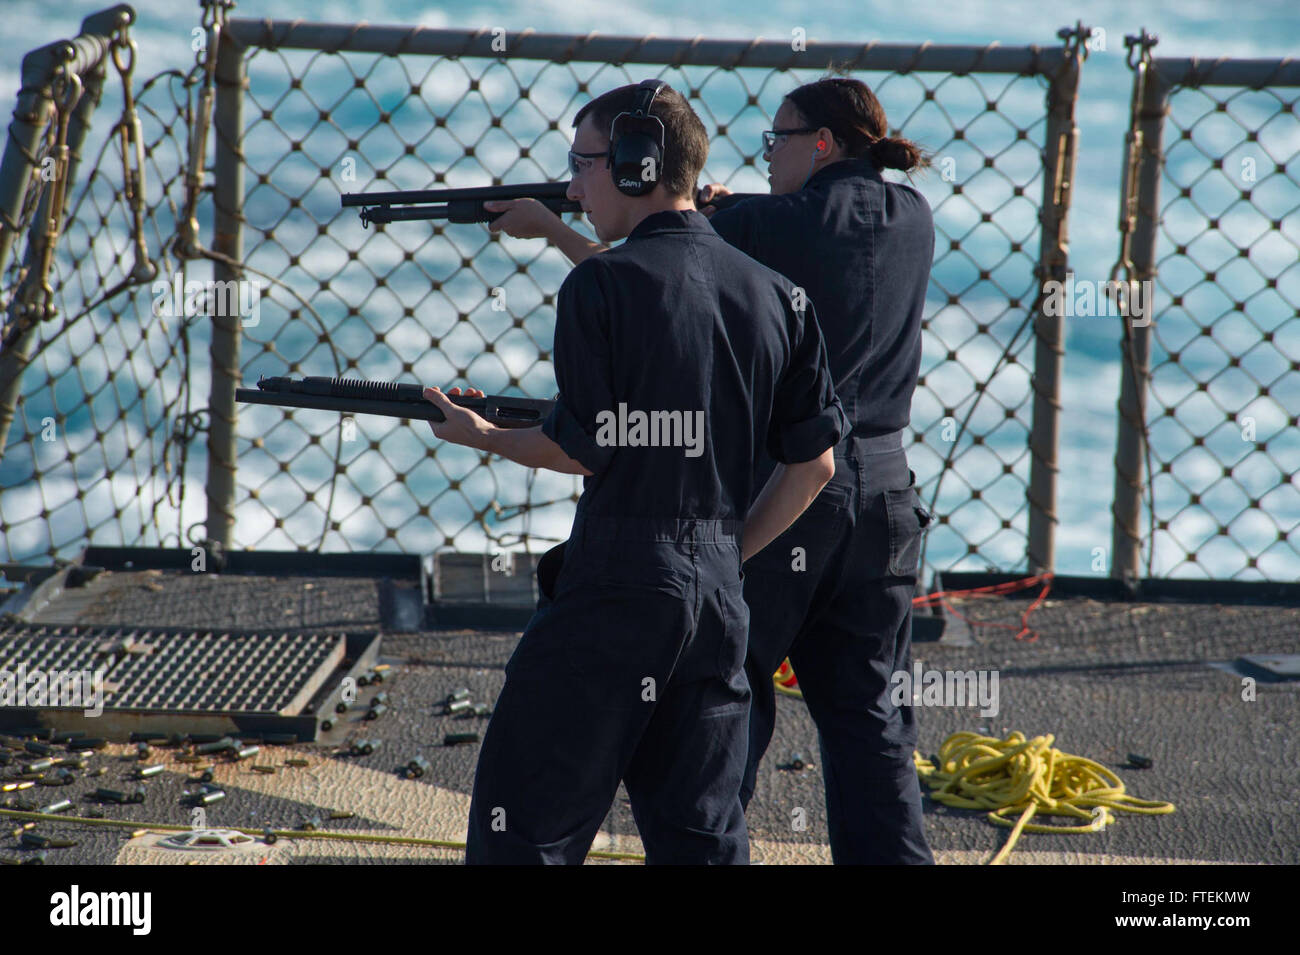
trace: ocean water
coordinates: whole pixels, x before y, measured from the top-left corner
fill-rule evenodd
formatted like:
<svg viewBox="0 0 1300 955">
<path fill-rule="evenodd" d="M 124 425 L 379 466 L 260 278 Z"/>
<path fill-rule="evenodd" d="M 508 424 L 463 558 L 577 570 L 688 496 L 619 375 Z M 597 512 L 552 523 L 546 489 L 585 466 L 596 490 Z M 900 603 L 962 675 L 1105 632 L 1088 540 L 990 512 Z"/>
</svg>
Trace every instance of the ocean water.
<svg viewBox="0 0 1300 955">
<path fill-rule="evenodd" d="M 1300 579 L 1299 439 L 1290 419 L 1300 408 L 1295 361 L 1300 360 L 1300 222 L 1295 213 L 1300 147 L 1294 100 L 1249 92 L 1234 99 L 1232 114 L 1215 114 L 1199 93 L 1176 99 L 1168 130 L 1194 128 L 1194 139 L 1168 151 L 1168 181 L 1196 186 L 1194 200 L 1167 208 L 1158 307 L 1160 347 L 1180 360 L 1157 369 L 1152 396 L 1179 409 L 1152 426 L 1153 445 L 1176 463 L 1155 482 L 1158 503 L 1199 491 L 1201 506 L 1158 515 L 1170 523 L 1156 538 L 1154 573 Z M 275 107 L 282 134 L 254 117 L 286 94 L 284 61 L 300 67 L 308 55 L 259 54 L 250 63 L 249 164 L 272 178 L 271 186 L 249 186 L 246 252 L 252 265 L 286 278 L 330 327 L 335 354 L 357 358 L 365 377 L 456 383 L 549 396 L 554 380 L 535 354 L 550 345 L 551 313 L 545 299 L 564 277 L 564 261 L 535 242 L 489 243 L 481 226 L 453 227 L 435 241 L 412 241 L 420 262 L 403 261 L 407 242 L 381 241 L 338 212 L 339 183 L 320 179 L 318 158 L 345 151 L 350 130 L 369 126 L 379 103 L 397 102 L 411 78 L 385 62 L 366 77 L 372 99 L 346 98 L 324 126 L 305 108 Z M 646 10 L 600 3 L 451 3 L 242 0 L 239 16 L 556 32 L 783 39 L 802 29 L 809 40 L 1056 46 L 1056 30 L 1077 19 L 1104 31 L 1085 64 L 1076 116 L 1081 142 L 1070 228 L 1070 268 L 1080 282 L 1106 280 L 1118 255 L 1119 184 L 1132 77 L 1124 62 L 1123 36 L 1143 26 L 1160 37 L 1159 56 L 1276 57 L 1291 55 L 1300 36 L 1300 12 L 1290 3 L 1081 3 L 1065 8 L 1029 3 L 972 2 L 937 8 L 880 3 L 766 4 L 667 2 Z M 432 438 L 361 419 L 362 443 L 342 446 L 316 417 L 302 427 L 323 429 L 319 446 L 299 427 L 276 427 L 279 413 L 249 408 L 241 413 L 240 484 L 260 491 L 237 512 L 239 546 L 426 550 L 449 529 L 461 550 L 487 546 L 475 523 L 487 500 L 561 502 L 533 512 L 529 530 L 543 537 L 563 537 L 575 479 L 499 464 L 483 469 L 472 452 L 442 448 L 435 464 L 424 453 Z M 922 86 L 903 77 L 877 87 L 892 122 L 923 144 L 945 140 L 948 118 L 971 128 L 986 95 L 1001 106 L 972 139 L 998 156 L 998 175 L 972 176 L 963 203 L 935 171 L 917 181 L 941 224 L 922 388 L 913 406 L 913 427 L 923 438 L 911 454 L 927 500 L 943 467 L 943 418 L 967 414 L 975 382 L 992 369 L 1016 313 L 1031 303 L 1040 179 L 1036 149 L 1000 117 L 1041 125 L 1043 84 L 1023 78 L 981 77 L 978 85 L 952 83 L 939 99 L 947 115 L 921 101 Z M 140 465 L 158 455 L 158 407 L 116 424 L 80 396 L 112 387 L 129 401 L 131 384 L 84 333 L 45 348 L 42 368 L 60 381 L 51 404 L 69 415 L 67 442 L 78 452 L 77 469 L 55 469 L 39 488 L 15 486 L 23 461 L 0 462 L 4 517 L 50 510 L 51 519 L 17 525 L 2 546 L 9 559 L 67 546 L 118 508 L 129 536 Z M 1057 570 L 1098 574 L 1098 547 L 1108 561 L 1120 364 L 1117 318 L 1067 317 L 1062 405 Z M 1029 369 L 1022 364 L 1001 371 L 970 419 L 973 432 L 991 435 L 982 448 L 958 441 L 959 465 L 943 474 L 937 509 L 951 521 L 932 533 L 926 557 L 931 567 L 1016 568 L 1023 562 L 1023 539 L 1002 521 L 1024 521 L 1024 486 L 1000 465 L 1025 461 L 1026 429 L 999 420 L 1008 406 L 1028 423 Z M 555 176 L 563 164 L 564 136 L 543 136 L 532 159 L 519 162 L 513 142 L 487 128 L 488 106 L 460 106 L 454 128 L 422 141 L 420 158 L 458 184 L 481 185 L 490 171 L 516 182 Z M 247 332 L 243 354 L 248 381 L 298 359 L 313 373 L 337 373 L 312 319 L 279 289 L 264 302 L 265 324 Z M 706 125 L 728 122 L 731 141 L 716 142 L 705 174 L 745 191 L 764 186 L 739 160 L 764 125 L 761 112 L 743 109 L 746 91 L 725 78 L 705 79 Z M 14 101 L 21 55 L 41 42 L 72 35 L 98 3 L 42 4 L 11 0 L 4 5 L 13 28 L 0 37 L 0 101 Z M 137 1 L 138 76 L 191 65 L 198 4 Z M 483 74 L 482 103 L 494 105 L 524 86 L 538 109 L 512 111 L 510 133 L 531 139 L 545 131 L 542 115 L 572 115 L 564 78 L 523 67 Z M 1254 198 L 1263 215 L 1236 203 L 1232 188 L 1205 174 L 1204 142 L 1236 164 L 1262 146 L 1284 167 Z M 392 186 L 424 186 L 428 167 L 404 158 L 400 139 L 368 138 L 356 188 L 371 188 L 375 170 L 390 169 Z M 175 395 L 180 385 L 165 335 L 151 340 L 133 378 Z M 203 519 L 202 469 L 193 469 L 183 511 L 166 499 L 149 512 L 167 528 Z M 446 63 L 421 83 L 430 113 L 447 109 L 465 81 L 463 69 Z M 312 96 L 333 103 L 352 79 L 338 70 L 317 69 Z M 193 392 L 206 393 L 206 337 L 195 326 Z M 617 70 L 574 64 L 595 90 L 625 81 Z M 794 78 L 775 77 L 758 94 L 768 117 Z M 981 157 L 954 142 L 944 152 L 962 177 Z M 435 296 L 411 295 L 422 277 L 454 275 Z M 427 128 L 428 115 L 398 113 L 392 125 L 399 131 Z M 1249 454 L 1241 423 L 1247 419 L 1269 454 Z M 504 287 L 510 311 L 493 312 L 486 292 Z M 971 337 L 975 321 L 1003 329 L 1003 338 Z M 374 274 L 396 275 L 389 298 L 375 292 Z M 1223 213 L 1219 232 L 1201 237 L 1205 216 Z M 34 453 L 48 467 L 62 451 L 37 445 Z M 1260 271 L 1279 277 L 1275 289 L 1258 292 Z M 1186 429 L 1211 433 L 1202 447 L 1190 447 Z M 343 479 L 331 480 L 335 454 L 349 464 Z M 996 227 L 978 221 L 983 208 L 999 208 Z M 116 115 L 111 86 L 98 122 Z M 488 524 L 516 532 L 520 525 L 488 514 Z M 310 250 L 304 262 L 290 267 L 287 250 Z M 111 521 L 93 540 L 117 544 Z M 1217 317 L 1212 338 L 1199 333 L 1207 316 Z M 1188 257 L 1167 256 L 1173 243 L 1188 244 Z M 1220 375 L 1226 350 L 1241 360 Z M 1248 508 L 1263 499 L 1274 521 Z M 368 298 L 364 321 L 347 313 Z M 305 141 L 304 154 L 289 150 L 289 137 Z M 962 251 L 943 249 L 943 239 L 961 239 Z M 1258 348 L 1261 334 L 1273 334 L 1275 348 Z M 967 372 L 942 359 L 955 350 Z M 1241 550 L 1263 556 L 1247 569 Z M 270 228 L 276 241 L 259 243 L 257 233 Z M 326 221 L 331 242 L 315 241 Z M 1249 299 L 1248 318 L 1231 310 Z M 325 527 L 325 505 L 339 528 Z"/>
</svg>

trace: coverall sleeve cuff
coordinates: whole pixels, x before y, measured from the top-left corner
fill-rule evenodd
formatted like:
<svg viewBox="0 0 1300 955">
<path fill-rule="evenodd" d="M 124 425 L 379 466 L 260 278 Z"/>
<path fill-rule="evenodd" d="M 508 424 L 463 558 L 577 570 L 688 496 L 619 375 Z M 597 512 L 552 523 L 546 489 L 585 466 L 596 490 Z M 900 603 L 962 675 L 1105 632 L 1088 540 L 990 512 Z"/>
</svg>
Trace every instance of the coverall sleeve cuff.
<svg viewBox="0 0 1300 955">
<path fill-rule="evenodd" d="M 600 446 L 585 430 L 561 397 L 556 400 L 552 411 L 542 423 L 542 432 L 559 446 L 571 458 L 577 461 L 594 474 L 601 472 L 608 466 L 616 448 Z"/>
<path fill-rule="evenodd" d="M 780 446 L 770 450 L 774 459 L 787 464 L 799 463 L 814 460 L 829 448 L 834 447 L 848 432 L 848 420 L 837 397 L 834 402 L 814 417 L 787 425 L 780 434 Z"/>
</svg>

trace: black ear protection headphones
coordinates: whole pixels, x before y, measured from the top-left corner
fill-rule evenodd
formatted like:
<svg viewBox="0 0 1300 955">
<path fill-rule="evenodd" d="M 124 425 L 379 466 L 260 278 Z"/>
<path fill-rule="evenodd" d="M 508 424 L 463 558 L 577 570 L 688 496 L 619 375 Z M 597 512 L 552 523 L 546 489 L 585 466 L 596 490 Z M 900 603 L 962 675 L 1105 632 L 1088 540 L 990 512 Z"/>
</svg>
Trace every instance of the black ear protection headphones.
<svg viewBox="0 0 1300 955">
<path fill-rule="evenodd" d="M 661 173 L 665 141 L 665 131 L 662 121 L 650 113 L 656 96 L 667 85 L 657 80 L 644 80 L 638 86 L 636 100 L 632 111 L 618 114 L 611 123 L 609 163 L 614 183 L 620 193 L 633 197 L 645 196 L 654 189 Z M 652 178 L 645 178 L 647 171 Z"/>
</svg>

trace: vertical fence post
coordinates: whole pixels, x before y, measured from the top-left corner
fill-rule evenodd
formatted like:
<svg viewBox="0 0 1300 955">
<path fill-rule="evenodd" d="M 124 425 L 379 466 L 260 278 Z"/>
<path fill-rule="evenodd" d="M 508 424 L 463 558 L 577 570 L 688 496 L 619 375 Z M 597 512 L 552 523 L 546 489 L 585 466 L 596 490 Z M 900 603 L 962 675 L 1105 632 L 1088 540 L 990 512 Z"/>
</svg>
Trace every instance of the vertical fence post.
<svg viewBox="0 0 1300 955">
<path fill-rule="evenodd" d="M 122 4 L 84 18 L 79 37 L 41 47 L 23 57 L 21 85 L 0 170 L 0 270 L 4 269 L 21 225 L 22 204 L 38 168 L 30 161 L 39 154 L 42 137 L 56 113 L 50 87 L 60 66 L 81 77 L 82 91 L 69 119 L 66 137 L 68 161 L 65 171 L 65 215 L 93 113 L 100 101 L 107 71 L 107 60 L 111 34 L 134 21 L 134 10 Z M 27 283 L 37 281 L 36 267 L 45 241 L 51 193 L 48 187 L 42 193 L 32 216 L 24 262 L 29 270 L 25 281 L 18 288 L 9 290 L 9 299 L 2 304 L 9 314 L 0 346 L 0 458 L 2 458 L 16 410 L 21 383 L 42 320 L 24 312 Z M 60 235 L 67 224 L 59 223 Z"/>
<path fill-rule="evenodd" d="M 2 198 L 0 212 L 0 269 L 7 263 L 9 251 L 20 230 L 23 200 L 36 169 L 29 157 L 37 156 L 42 137 L 55 112 L 50 85 L 59 61 L 59 45 L 51 45 L 30 53 L 24 58 L 22 70 L 23 84 L 9 129 L 9 138 L 0 172 Z M 8 314 L 0 341 L 0 458 L 4 453 L 9 431 L 15 416 L 21 382 L 40 321 L 24 311 L 22 288 L 13 288 L 4 304 Z M 47 213 L 48 188 L 44 193 L 33 218 L 33 241 Z"/>
<path fill-rule="evenodd" d="M 1140 568 L 1142 491 L 1146 453 L 1147 396 L 1150 377 L 1150 342 L 1154 309 L 1151 297 L 1144 296 L 1147 306 L 1146 324 L 1138 326 L 1125 316 L 1127 326 L 1122 340 L 1121 383 L 1114 491 L 1112 545 L 1113 556 L 1111 576 L 1134 583 L 1139 578 Z M 1133 269 L 1128 279 L 1143 282 L 1155 279 L 1159 216 L 1159 195 L 1163 161 L 1163 129 L 1171 86 L 1152 64 L 1139 63 L 1137 77 L 1145 71 L 1141 98 L 1130 127 L 1139 137 L 1139 149 L 1126 151 L 1124 184 L 1135 183 L 1130 261 Z M 1128 165 L 1136 154 L 1136 175 L 1130 178 Z"/>
<path fill-rule="evenodd" d="M 1027 495 L 1029 510 L 1027 562 L 1031 575 L 1054 569 L 1059 438 L 1060 388 L 1063 358 L 1063 318 L 1058 308 L 1052 316 L 1046 315 L 1046 295 L 1039 294 L 1035 308 L 1035 358 L 1031 380 L 1033 391 L 1033 414 L 1029 444 L 1031 453 L 1030 480 Z M 1071 31 L 1062 31 L 1063 36 L 1074 38 L 1062 67 L 1050 80 L 1047 92 L 1047 118 L 1044 161 L 1044 188 L 1040 216 L 1040 247 L 1038 273 L 1040 288 L 1048 281 L 1065 282 L 1068 257 L 1068 220 L 1075 169 L 1077 134 L 1074 117 L 1084 45 L 1091 31 L 1081 25 Z"/>
<path fill-rule="evenodd" d="M 211 372 L 209 407 L 206 538 L 228 549 L 233 521 L 236 462 L 236 412 L 235 391 L 239 383 L 241 318 L 237 314 L 212 316 L 210 352 Z M 242 48 L 222 29 L 218 49 L 214 127 L 216 138 L 214 204 L 214 251 L 242 263 L 244 179 L 242 142 L 245 72 Z M 240 280 L 242 274 L 224 262 L 213 260 L 213 279 L 218 282 Z"/>
</svg>

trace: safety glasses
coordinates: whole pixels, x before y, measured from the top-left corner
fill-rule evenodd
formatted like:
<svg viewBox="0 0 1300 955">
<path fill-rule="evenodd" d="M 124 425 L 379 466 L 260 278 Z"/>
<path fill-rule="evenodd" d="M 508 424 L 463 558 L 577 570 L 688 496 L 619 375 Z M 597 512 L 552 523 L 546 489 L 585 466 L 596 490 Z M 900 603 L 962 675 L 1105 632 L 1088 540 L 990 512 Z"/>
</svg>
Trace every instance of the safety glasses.
<svg viewBox="0 0 1300 955">
<path fill-rule="evenodd" d="M 576 177 L 588 168 L 594 159 L 608 158 L 608 151 L 590 153 L 576 152 L 571 149 L 568 153 L 568 168 L 571 177 Z"/>
<path fill-rule="evenodd" d="M 775 147 L 779 138 L 782 142 L 786 136 L 816 132 L 816 128 L 803 127 L 795 128 L 766 130 L 762 132 L 763 150 L 764 154 L 770 154 Z"/>
</svg>

